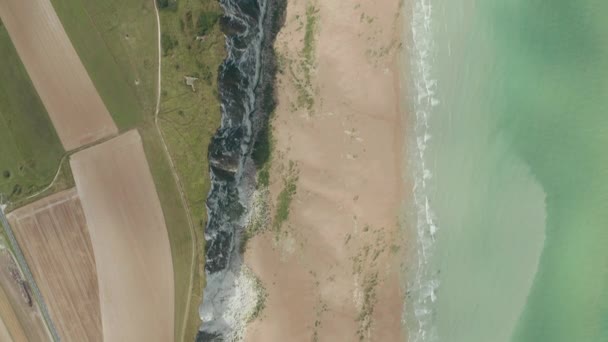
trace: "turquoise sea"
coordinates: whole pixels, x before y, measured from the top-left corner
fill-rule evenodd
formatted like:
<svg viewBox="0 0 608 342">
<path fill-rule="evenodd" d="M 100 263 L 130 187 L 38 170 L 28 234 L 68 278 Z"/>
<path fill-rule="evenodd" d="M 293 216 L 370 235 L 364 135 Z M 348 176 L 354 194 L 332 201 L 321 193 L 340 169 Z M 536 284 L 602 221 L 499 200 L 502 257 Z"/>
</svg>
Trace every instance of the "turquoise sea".
<svg viewBox="0 0 608 342">
<path fill-rule="evenodd" d="M 409 70 L 406 74 L 411 122 L 408 166 L 415 180 L 412 227 L 416 238 L 416 261 L 408 273 L 409 289 L 405 315 L 411 342 L 601 342 L 608 341 L 608 0 L 410 0 L 410 21 L 405 29 Z"/>
</svg>

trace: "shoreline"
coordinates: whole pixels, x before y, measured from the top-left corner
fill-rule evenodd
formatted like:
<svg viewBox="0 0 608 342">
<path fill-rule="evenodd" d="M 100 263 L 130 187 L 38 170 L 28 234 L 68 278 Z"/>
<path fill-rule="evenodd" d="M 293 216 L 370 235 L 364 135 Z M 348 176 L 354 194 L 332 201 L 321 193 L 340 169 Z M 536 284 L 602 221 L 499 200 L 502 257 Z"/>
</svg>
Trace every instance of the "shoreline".
<svg viewBox="0 0 608 342">
<path fill-rule="evenodd" d="M 399 49 L 402 41 L 401 22 L 394 12 L 403 10 L 396 1 L 388 0 L 373 5 L 334 1 L 322 2 L 301 0 L 288 3 L 286 23 L 278 36 L 275 48 L 279 57 L 278 104 L 272 124 L 274 149 L 269 170 L 270 179 L 269 192 L 271 227 L 251 239 L 245 252 L 245 262 L 259 278 L 265 289 L 264 308 L 247 328 L 246 341 L 327 339 L 403 341 L 405 335 L 402 317 L 405 294 L 402 281 L 403 256 L 407 250 L 400 221 L 407 188 L 403 177 L 404 113 L 401 100 Z"/>
</svg>

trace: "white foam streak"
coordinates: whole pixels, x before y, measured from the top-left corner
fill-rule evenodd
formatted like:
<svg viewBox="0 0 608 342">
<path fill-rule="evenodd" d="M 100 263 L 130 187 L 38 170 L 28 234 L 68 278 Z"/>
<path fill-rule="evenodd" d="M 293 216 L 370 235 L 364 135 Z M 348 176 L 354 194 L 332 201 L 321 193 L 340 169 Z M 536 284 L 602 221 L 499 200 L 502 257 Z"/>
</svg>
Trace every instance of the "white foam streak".
<svg viewBox="0 0 608 342">
<path fill-rule="evenodd" d="M 439 106 L 440 102 L 437 96 L 437 82 L 432 76 L 433 43 L 432 26 L 432 6 L 430 0 L 414 0 L 411 26 L 413 42 L 410 58 L 414 91 L 415 121 L 414 125 L 415 139 L 410 155 L 413 160 L 414 177 L 415 181 L 413 192 L 416 214 L 417 264 L 410 280 L 408 292 L 408 302 L 410 315 L 405 315 L 410 327 L 409 338 L 410 342 L 430 342 L 439 341 L 434 327 L 433 303 L 437 300 L 437 291 L 439 284 L 436 273 L 432 271 L 429 264 L 435 248 L 435 238 L 440 229 L 437 223 L 429 197 L 433 174 L 429 168 L 425 156 L 427 145 L 432 139 L 429 121 L 435 107 Z"/>
</svg>

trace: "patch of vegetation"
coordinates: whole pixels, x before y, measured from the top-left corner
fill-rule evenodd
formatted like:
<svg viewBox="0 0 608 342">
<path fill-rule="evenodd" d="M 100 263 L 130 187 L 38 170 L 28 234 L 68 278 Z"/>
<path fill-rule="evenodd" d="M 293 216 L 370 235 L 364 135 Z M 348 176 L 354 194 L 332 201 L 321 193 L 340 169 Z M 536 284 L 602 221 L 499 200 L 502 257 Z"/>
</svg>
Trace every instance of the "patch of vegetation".
<svg viewBox="0 0 608 342">
<path fill-rule="evenodd" d="M 286 62 L 289 66 L 289 70 L 298 93 L 296 109 L 301 107 L 306 108 L 310 113 L 314 106 L 314 91 L 312 83 L 312 74 L 315 68 L 315 62 L 316 58 L 315 53 L 316 33 L 318 29 L 318 10 L 312 2 L 306 7 L 306 23 L 300 22 L 304 29 L 303 47 L 299 54 L 299 63 L 295 63 L 280 56 L 278 60 L 279 66 L 279 71 L 283 72 Z"/>
<path fill-rule="evenodd" d="M 49 117 L 12 43 L 4 26 L 0 26 L 0 56 L 2 60 L 0 67 L 0 135 L 2 139 L 2 146 L 0 156 L 0 164 L 2 168 L 2 174 L 0 178 L 0 200 L 16 203 L 45 188 L 53 179 L 59 166 L 62 157 L 65 152 L 55 132 Z"/>
<path fill-rule="evenodd" d="M 268 120 L 258 135 L 258 137 L 253 147 L 252 158 L 258 170 L 257 176 L 258 188 L 268 187 L 270 178 L 270 164 L 274 143 L 274 139 L 272 135 L 272 120 L 275 114 L 271 114 Z"/>
<path fill-rule="evenodd" d="M 264 166 L 263 168 L 258 171 L 257 177 L 258 187 L 267 187 L 269 186 L 270 178 L 270 171 L 268 166 Z"/>
<path fill-rule="evenodd" d="M 324 313 L 328 311 L 328 307 L 326 303 L 325 304 L 321 298 L 319 298 L 315 306 L 315 320 L 314 324 L 313 329 L 312 341 L 315 342 L 319 341 L 319 330 L 322 326 L 322 317 Z M 316 280 L 317 275 L 312 272 L 311 273 Z M 317 280 L 315 285 L 319 286 L 319 281 Z"/>
<path fill-rule="evenodd" d="M 249 323 L 257 319 L 264 310 L 266 304 L 266 300 L 268 295 L 263 285 L 260 280 L 256 276 L 255 281 L 255 286 L 258 296 L 256 304 L 250 316 L 247 321 Z"/>
<path fill-rule="evenodd" d="M 273 222 L 273 227 L 277 232 L 281 228 L 284 222 L 288 219 L 291 203 L 296 193 L 297 189 L 298 172 L 294 162 L 290 160 L 287 176 L 283 180 L 283 187 L 280 193 L 278 194 L 276 202 L 276 210 Z"/>
<path fill-rule="evenodd" d="M 305 61 L 308 65 L 312 65 L 314 62 L 315 40 L 315 35 L 317 27 L 318 17 L 318 10 L 313 4 L 309 4 L 306 10 L 306 20 L 304 42 L 304 46 L 302 52 Z"/>
<path fill-rule="evenodd" d="M 249 240 L 269 227 L 270 219 L 270 210 L 268 198 L 269 192 L 267 188 L 263 189 L 259 189 L 254 195 L 255 196 L 252 201 L 252 212 L 250 218 L 250 222 L 242 234 L 239 249 L 241 254 L 245 253 L 247 246 Z"/>
<path fill-rule="evenodd" d="M 363 304 L 360 312 L 356 320 L 359 322 L 359 327 L 357 331 L 358 336 L 361 341 L 365 339 L 365 335 L 369 330 L 372 323 L 372 317 L 377 300 L 376 295 L 376 290 L 378 282 L 378 273 L 374 272 L 365 276 L 363 284 Z"/>
<path fill-rule="evenodd" d="M 197 22 L 198 35 L 203 36 L 207 35 L 216 25 L 221 15 L 219 12 L 213 11 L 203 11 L 199 16 Z"/>
<path fill-rule="evenodd" d="M 176 10 L 177 8 L 177 0 L 156 0 L 159 10 Z"/>
<path fill-rule="evenodd" d="M 305 106 L 310 112 L 314 105 L 314 95 L 312 89 L 311 75 L 315 65 L 315 36 L 317 28 L 318 16 L 318 9 L 315 8 L 313 4 L 309 4 L 306 10 L 306 20 L 304 42 L 304 46 L 302 51 L 303 59 L 302 63 L 303 75 L 303 86 L 305 91 L 300 91 L 299 99 L 298 100 L 300 104 Z"/>
<path fill-rule="evenodd" d="M 163 32 L 161 35 L 161 44 L 163 51 L 164 56 L 166 57 L 169 53 L 173 51 L 175 47 L 177 47 L 179 43 L 178 40 L 173 37 L 169 34 Z"/>
<path fill-rule="evenodd" d="M 186 319 L 186 332 L 183 341 L 194 341 L 200 322 L 198 308 L 205 283 L 204 274 L 204 230 L 207 219 L 205 203 L 210 186 L 209 169 L 207 154 L 208 145 L 220 124 L 221 117 L 218 92 L 217 78 L 218 68 L 225 56 L 224 37 L 216 21 L 206 22 L 205 40 L 196 40 L 200 32 L 197 25 L 202 13 L 213 13 L 219 17 L 221 9 L 217 0 L 182 0 L 175 11 L 160 11 L 161 31 L 172 36 L 177 42 L 171 53 L 162 59 L 162 81 L 163 89 L 159 119 L 159 123 L 165 138 L 182 183 L 193 222 L 195 223 L 196 265 L 190 310 Z M 184 76 L 191 76 L 201 79 L 196 84 L 195 93 L 190 86 L 185 85 Z M 176 322 L 176 330 L 181 330 L 183 319 Z M 232 209 L 235 214 L 243 208 L 236 206 Z"/>
<path fill-rule="evenodd" d="M 33 202 L 47 196 L 60 191 L 72 188 L 76 185 L 75 184 L 69 163 L 67 159 L 68 158 L 67 153 L 60 162 L 61 164 L 57 178 L 51 187 L 42 192 L 38 193 L 36 196 L 30 197 L 21 198 L 11 202 L 8 208 L 9 211 Z M 46 183 L 45 187 L 49 185 Z"/>
</svg>

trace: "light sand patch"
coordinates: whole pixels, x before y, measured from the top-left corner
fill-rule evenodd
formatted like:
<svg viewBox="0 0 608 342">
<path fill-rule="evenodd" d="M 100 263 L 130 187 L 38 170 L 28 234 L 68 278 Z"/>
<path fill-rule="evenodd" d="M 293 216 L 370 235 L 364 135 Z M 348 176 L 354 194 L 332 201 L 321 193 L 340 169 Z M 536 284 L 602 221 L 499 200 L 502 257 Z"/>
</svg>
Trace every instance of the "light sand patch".
<svg viewBox="0 0 608 342">
<path fill-rule="evenodd" d="M 399 104 L 397 53 L 399 0 L 362 1 L 352 0 L 288 1 L 286 24 L 275 42 L 283 72 L 278 78 L 279 103 L 273 124 L 276 151 L 271 174 L 270 198 L 274 201 L 282 187 L 282 168 L 292 160 L 298 167 L 297 193 L 292 202 L 289 218 L 281 227 L 288 232 L 268 232 L 251 240 L 245 259 L 267 288 L 266 310 L 248 328 L 246 341 L 405 341 L 401 320 L 403 300 L 399 279 L 401 240 L 398 219 L 404 193 L 401 174 L 403 144 L 402 113 Z M 306 57 L 308 22 L 315 22 L 312 59 Z M 304 91 L 314 94 L 314 105 L 311 109 L 300 104 Z M 291 254 L 285 253 L 281 239 L 289 236 L 288 246 L 296 246 Z M 307 89 L 302 89 L 302 80 L 310 79 Z M 307 67 L 297 67 L 304 59 Z"/>
<path fill-rule="evenodd" d="M 94 255 L 82 207 L 75 188 L 45 198 L 11 212 L 8 216 L 9 221 L 47 306 L 52 320 L 58 331 L 59 336 L 66 341 L 102 341 L 102 331 L 97 274 Z"/>
<path fill-rule="evenodd" d="M 41 314 L 37 304 L 33 299 L 29 285 L 20 274 L 16 263 L 11 256 L 7 249 L 0 249 L 0 318 L 4 323 L 14 342 L 37 341 L 52 341 L 51 336 L 45 325 Z M 24 286 L 28 286 L 27 292 Z M 28 299 L 32 299 L 31 303 Z"/>
<path fill-rule="evenodd" d="M 70 150 L 117 133 L 117 128 L 103 103 L 61 24 L 49 0 L 1 0 L 0 5 L 0 17 L 6 27 L 20 57 L 49 115 L 65 149 Z"/>
<path fill-rule="evenodd" d="M 9 330 L 1 316 L 0 317 L 0 341 L 12 342 L 14 341 L 12 338 Z"/>
<path fill-rule="evenodd" d="M 174 340 L 174 294 L 173 269 L 169 242 L 163 214 L 143 148 L 140 135 L 134 130 L 103 143 L 74 154 L 70 161 L 78 192 L 80 196 L 90 234 L 97 267 L 101 305 L 101 312 L 104 341 L 155 341 L 164 342 Z"/>
</svg>

